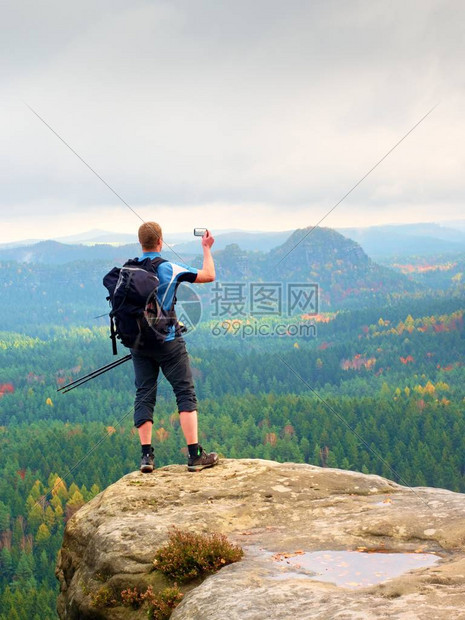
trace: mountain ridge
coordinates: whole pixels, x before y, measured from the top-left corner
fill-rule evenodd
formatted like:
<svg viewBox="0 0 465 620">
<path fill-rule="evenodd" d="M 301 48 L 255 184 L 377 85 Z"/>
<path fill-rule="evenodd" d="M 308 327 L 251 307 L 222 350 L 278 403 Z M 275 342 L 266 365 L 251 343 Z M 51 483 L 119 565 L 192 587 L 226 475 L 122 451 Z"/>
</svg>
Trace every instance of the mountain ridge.
<svg viewBox="0 0 465 620">
<path fill-rule="evenodd" d="M 414 254 L 427 255 L 431 253 L 446 252 L 452 253 L 465 251 L 465 220 L 453 220 L 453 221 L 417 223 L 411 224 L 392 224 L 363 227 L 331 227 L 336 231 L 360 243 L 366 253 L 375 257 L 385 257 L 391 255 L 407 256 Z M 267 251 L 283 242 L 294 231 L 251 231 L 236 229 L 221 229 L 213 232 L 216 240 L 216 249 L 224 249 L 229 243 L 239 243 L 242 249 Z M 117 245 L 137 243 L 137 234 L 111 232 L 98 229 L 85 232 L 52 239 L 61 243 L 92 245 L 102 244 Z M 194 239 L 191 232 L 165 233 L 166 243 L 175 247 L 179 253 L 195 254 L 201 253 L 198 239 Z M 30 239 L 8 243 L 0 244 L 0 253 L 4 250 L 33 245 L 45 240 Z"/>
<path fill-rule="evenodd" d="M 286 285 L 302 283 L 316 285 L 319 304 L 327 310 L 339 307 L 357 307 L 362 303 L 387 303 L 406 294 L 417 294 L 426 290 L 426 285 L 415 282 L 409 275 L 405 275 L 378 264 L 367 256 L 359 244 L 331 229 L 310 227 L 295 231 L 279 246 L 268 252 L 254 252 L 242 250 L 237 244 L 229 244 L 225 249 L 214 251 L 217 282 L 239 283 L 242 287 L 262 283 L 278 283 L 278 293 L 284 294 Z M 35 255 L 26 248 L 9 252 L 16 262 L 4 266 L 17 271 L 14 266 L 21 257 L 29 267 L 15 277 L 20 283 L 16 290 L 8 291 L 12 298 L 8 300 L 8 304 L 23 303 L 14 301 L 15 295 L 21 295 L 22 286 L 26 287 L 29 296 L 31 289 L 42 291 L 39 303 L 51 303 L 55 297 L 59 307 L 70 294 L 72 299 L 86 300 L 88 308 L 95 307 L 95 316 L 102 314 L 95 306 L 96 300 L 104 297 L 101 284 L 102 276 L 113 266 L 111 262 L 121 265 L 129 258 L 141 255 L 139 245 L 117 246 L 69 246 L 52 241 L 45 241 L 35 246 Z M 170 249 L 161 254 L 169 260 L 186 262 L 200 269 L 203 261 L 199 256 L 175 256 Z M 211 286 L 205 285 L 196 289 L 206 309 L 211 306 Z M 56 274 L 63 280 L 62 270 L 66 270 L 67 289 L 58 298 L 55 288 Z M 0 253 L 0 260 L 5 260 L 5 253 Z M 71 294 L 74 289 L 78 296 Z"/>
</svg>

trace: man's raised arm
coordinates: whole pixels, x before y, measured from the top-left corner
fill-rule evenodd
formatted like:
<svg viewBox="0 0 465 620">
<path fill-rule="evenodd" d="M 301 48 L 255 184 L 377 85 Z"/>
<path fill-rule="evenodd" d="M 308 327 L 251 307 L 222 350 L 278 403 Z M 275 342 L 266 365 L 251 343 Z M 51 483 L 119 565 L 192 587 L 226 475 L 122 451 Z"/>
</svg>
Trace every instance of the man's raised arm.
<svg viewBox="0 0 465 620">
<path fill-rule="evenodd" d="M 215 280 L 215 268 L 213 258 L 211 252 L 211 247 L 214 243 L 214 239 L 208 230 L 207 230 L 202 238 L 203 254 L 203 264 L 202 268 L 198 272 L 194 283 L 200 283 L 211 282 Z"/>
</svg>

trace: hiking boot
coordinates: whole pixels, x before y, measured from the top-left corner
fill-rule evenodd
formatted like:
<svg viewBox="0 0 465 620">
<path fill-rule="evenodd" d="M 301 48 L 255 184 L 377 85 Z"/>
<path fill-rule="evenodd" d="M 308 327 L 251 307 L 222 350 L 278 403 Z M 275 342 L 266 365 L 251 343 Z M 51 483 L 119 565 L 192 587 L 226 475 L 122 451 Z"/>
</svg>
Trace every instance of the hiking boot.
<svg viewBox="0 0 465 620">
<path fill-rule="evenodd" d="M 199 471 L 205 468 L 212 467 L 218 463 L 218 454 L 214 452 L 206 453 L 204 449 L 199 445 L 200 454 L 194 459 L 188 458 L 188 471 L 193 472 Z"/>
<path fill-rule="evenodd" d="M 154 469 L 154 453 L 152 452 L 142 456 L 141 461 L 140 467 L 140 471 L 143 473 L 151 473 Z"/>
</svg>

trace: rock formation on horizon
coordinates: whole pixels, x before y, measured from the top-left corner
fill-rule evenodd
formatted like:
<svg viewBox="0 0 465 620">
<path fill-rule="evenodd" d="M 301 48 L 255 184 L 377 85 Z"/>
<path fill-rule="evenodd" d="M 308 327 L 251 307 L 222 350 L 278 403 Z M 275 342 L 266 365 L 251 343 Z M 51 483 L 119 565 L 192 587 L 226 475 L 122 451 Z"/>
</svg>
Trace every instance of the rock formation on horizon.
<svg viewBox="0 0 465 620">
<path fill-rule="evenodd" d="M 171 526 L 197 533 L 221 532 L 245 551 L 243 559 L 185 588 L 185 596 L 171 616 L 172 620 L 262 620 L 266 618 L 301 620 L 316 618 L 388 618 L 451 619 L 465 618 L 465 495 L 435 488 L 408 488 L 378 476 L 308 465 L 251 459 L 224 459 L 217 467 L 194 474 L 187 472 L 185 466 L 171 465 L 145 475 L 137 472 L 126 475 L 80 509 L 68 522 L 57 568 L 61 589 L 58 602 L 60 619 L 147 618 L 147 610 L 118 605 L 95 605 L 95 593 L 102 589 L 117 594 L 128 588 L 162 587 L 166 579 L 153 567 L 154 554 L 167 540 Z M 360 571 L 350 566 L 352 560 L 338 564 L 340 575 L 346 572 L 348 581 L 341 586 L 324 580 L 325 575 L 314 574 L 295 564 L 295 559 L 312 551 L 325 551 L 328 558 L 337 551 L 359 551 L 349 556 L 376 561 L 390 552 L 404 552 L 414 559 L 414 553 L 436 554 L 438 561 L 378 584 L 360 587 Z"/>
</svg>

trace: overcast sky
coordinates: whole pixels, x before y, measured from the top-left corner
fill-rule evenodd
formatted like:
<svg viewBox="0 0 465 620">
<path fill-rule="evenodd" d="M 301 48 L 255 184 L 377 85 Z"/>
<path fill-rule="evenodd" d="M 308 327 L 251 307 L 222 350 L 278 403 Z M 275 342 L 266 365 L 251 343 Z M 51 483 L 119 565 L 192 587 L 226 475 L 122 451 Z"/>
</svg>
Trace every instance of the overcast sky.
<svg viewBox="0 0 465 620">
<path fill-rule="evenodd" d="M 461 0 L 244 0 L 130 0 L 31 1 L 19 0 L 2 5 L 0 70 L 1 204 L 0 242 L 67 235 L 95 228 L 124 232 L 136 231 L 141 220 L 117 199 L 24 104 L 31 105 L 144 220 L 158 220 L 166 231 L 184 231 L 196 225 L 217 229 L 280 230 L 315 225 L 360 178 L 436 104 L 440 104 L 390 156 L 321 224 L 332 227 L 462 219 L 465 190 L 465 78 L 465 3 Z"/>
</svg>

